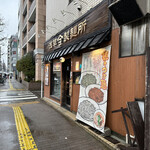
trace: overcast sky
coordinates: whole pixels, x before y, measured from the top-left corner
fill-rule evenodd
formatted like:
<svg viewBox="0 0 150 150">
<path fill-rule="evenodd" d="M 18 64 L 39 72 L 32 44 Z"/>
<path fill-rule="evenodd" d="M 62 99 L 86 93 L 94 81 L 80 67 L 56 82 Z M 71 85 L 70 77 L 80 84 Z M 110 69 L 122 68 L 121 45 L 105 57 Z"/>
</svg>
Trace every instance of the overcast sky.
<svg viewBox="0 0 150 150">
<path fill-rule="evenodd" d="M 0 17 L 3 17 L 4 19 L 4 23 L 5 21 L 6 26 L 4 30 L 4 33 L 3 34 L 9 38 L 12 35 L 16 34 L 18 30 L 18 14 L 19 0 L 0 0 Z M 7 54 L 5 54 L 2 56 L 3 61 L 4 60 L 6 64 L 7 66 Z M 7 51 L 7 45 L 6 45 L 2 47 L 2 53 L 4 52 L 6 53 Z"/>
<path fill-rule="evenodd" d="M 7 36 L 11 36 L 12 34 L 16 34 L 18 29 L 17 30 L 18 22 L 18 12 L 19 0 L 0 0 L 0 14 L 5 20 L 6 24 L 5 35 Z"/>
</svg>

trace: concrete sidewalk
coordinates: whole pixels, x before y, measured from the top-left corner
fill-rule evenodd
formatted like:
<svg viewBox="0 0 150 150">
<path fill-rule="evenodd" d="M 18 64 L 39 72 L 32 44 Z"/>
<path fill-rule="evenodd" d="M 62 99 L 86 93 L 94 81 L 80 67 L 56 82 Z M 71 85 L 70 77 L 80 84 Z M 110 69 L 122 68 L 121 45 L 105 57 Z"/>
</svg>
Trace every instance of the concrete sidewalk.
<svg viewBox="0 0 150 150">
<path fill-rule="evenodd" d="M 97 132 L 92 129 L 87 125 L 80 122 L 76 120 L 76 115 L 73 113 L 67 110 L 62 107 L 57 103 L 53 101 L 50 99 L 44 97 L 43 99 L 40 99 L 44 101 L 49 105 L 62 114 L 66 117 L 74 121 L 75 123 L 86 131 L 97 139 L 106 146 L 112 150 L 118 150 L 123 149 L 121 150 L 125 149 L 125 147 L 122 143 L 118 142 L 115 144 L 106 139 L 99 131 Z"/>
<path fill-rule="evenodd" d="M 83 123 L 76 120 L 76 115 L 73 113 L 62 107 L 57 103 L 48 98 L 41 98 L 41 91 L 30 91 L 33 93 L 37 96 L 38 96 L 39 99 L 45 102 L 59 112 L 66 117 L 72 120 L 79 126 L 93 136 L 106 146 L 112 150 L 125 150 L 127 145 L 126 145 L 123 143 L 116 140 L 111 137 L 106 137 L 100 132 Z"/>
</svg>

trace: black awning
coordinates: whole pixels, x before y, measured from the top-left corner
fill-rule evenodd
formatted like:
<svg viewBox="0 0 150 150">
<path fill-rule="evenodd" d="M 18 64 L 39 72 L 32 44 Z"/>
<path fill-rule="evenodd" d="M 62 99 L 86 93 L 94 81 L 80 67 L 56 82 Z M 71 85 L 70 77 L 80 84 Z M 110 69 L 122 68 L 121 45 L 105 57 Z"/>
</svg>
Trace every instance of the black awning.
<svg viewBox="0 0 150 150">
<path fill-rule="evenodd" d="M 58 58 L 60 55 L 62 51 L 61 49 L 57 54 L 56 58 Z"/>
<path fill-rule="evenodd" d="M 104 31 L 100 32 L 100 33 L 86 39 L 87 40 L 80 41 L 80 42 L 69 45 L 64 48 L 60 48 L 51 52 L 47 53 L 44 57 L 44 61 L 49 61 L 53 59 L 58 58 L 62 56 L 64 56 L 71 53 L 76 52 L 83 49 L 88 48 L 101 44 L 106 38 L 106 36 L 107 38 L 109 34 L 110 35 L 111 28 L 108 28 Z"/>
<path fill-rule="evenodd" d="M 74 50 L 78 45 L 79 44 L 74 44 L 68 53 L 69 54 L 73 52 Z"/>
<path fill-rule="evenodd" d="M 48 61 L 49 56 L 50 52 L 48 54 L 44 56 L 44 61 Z"/>
<path fill-rule="evenodd" d="M 93 46 L 97 44 L 100 39 L 102 38 L 103 34 L 103 33 L 96 35 L 92 42 L 91 42 L 89 46 Z"/>
<path fill-rule="evenodd" d="M 72 46 L 71 46 L 67 48 L 64 54 L 65 55 L 67 55 L 69 52 Z"/>
<path fill-rule="evenodd" d="M 53 57 L 53 59 L 55 59 L 58 53 L 58 51 L 56 51 Z"/>
<path fill-rule="evenodd" d="M 88 46 L 94 38 L 94 37 L 87 39 L 80 49 L 83 49 L 88 47 Z"/>
<path fill-rule="evenodd" d="M 51 55 L 50 53 L 47 59 L 47 61 L 49 61 L 51 56 Z"/>
<path fill-rule="evenodd" d="M 83 42 L 78 43 L 78 45 L 74 50 L 75 52 L 78 51 L 85 42 L 86 41 L 81 41 Z"/>
<path fill-rule="evenodd" d="M 65 49 L 62 49 L 59 57 L 63 56 L 67 48 L 63 48 Z"/>
</svg>

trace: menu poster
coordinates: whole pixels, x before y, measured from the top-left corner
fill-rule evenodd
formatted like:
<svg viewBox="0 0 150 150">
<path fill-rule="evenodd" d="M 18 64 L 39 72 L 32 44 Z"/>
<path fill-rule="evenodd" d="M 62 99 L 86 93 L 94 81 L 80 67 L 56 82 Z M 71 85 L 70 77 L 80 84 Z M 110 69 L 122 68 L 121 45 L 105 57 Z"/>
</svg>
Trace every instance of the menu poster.
<svg viewBox="0 0 150 150">
<path fill-rule="evenodd" d="M 53 71 L 61 71 L 61 63 L 59 62 L 54 62 L 53 65 Z"/>
<path fill-rule="evenodd" d="M 77 113 L 76 118 L 81 121 L 104 133 L 104 128 L 106 119 L 107 101 L 108 88 L 109 70 L 111 48 L 111 47 L 112 46 L 107 46 L 107 47 L 95 50 L 91 52 L 85 53 L 82 56 L 82 65 L 80 83 L 80 87 L 79 100 Z"/>
<path fill-rule="evenodd" d="M 79 62 L 78 60 L 75 64 L 75 70 L 78 71 L 79 71 Z"/>
<path fill-rule="evenodd" d="M 45 85 L 49 85 L 49 65 L 47 63 L 45 66 Z"/>
</svg>

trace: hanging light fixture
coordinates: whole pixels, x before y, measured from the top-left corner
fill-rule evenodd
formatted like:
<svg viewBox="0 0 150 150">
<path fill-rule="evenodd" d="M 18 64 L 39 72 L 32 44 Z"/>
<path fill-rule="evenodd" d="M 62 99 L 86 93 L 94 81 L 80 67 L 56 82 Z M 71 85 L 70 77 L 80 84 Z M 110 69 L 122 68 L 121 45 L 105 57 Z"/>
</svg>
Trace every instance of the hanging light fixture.
<svg viewBox="0 0 150 150">
<path fill-rule="evenodd" d="M 61 63 L 65 62 L 65 58 L 64 57 L 60 57 L 60 61 Z"/>
</svg>

